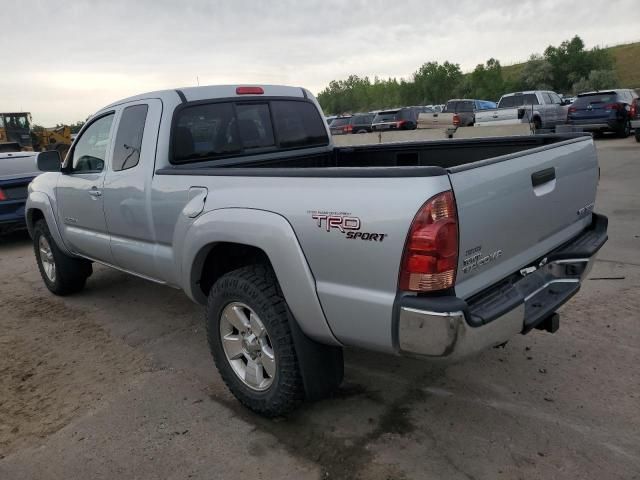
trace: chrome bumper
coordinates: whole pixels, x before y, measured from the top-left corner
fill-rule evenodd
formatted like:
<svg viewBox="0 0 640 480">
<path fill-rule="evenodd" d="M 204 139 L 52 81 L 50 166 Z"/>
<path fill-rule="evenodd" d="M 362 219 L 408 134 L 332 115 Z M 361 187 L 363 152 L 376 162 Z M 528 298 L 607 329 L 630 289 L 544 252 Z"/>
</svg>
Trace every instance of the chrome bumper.
<svg viewBox="0 0 640 480">
<path fill-rule="evenodd" d="M 486 297 L 469 303 L 454 297 L 451 303 L 458 307 L 447 311 L 443 298 L 405 297 L 400 301 L 395 332 L 397 350 L 402 354 L 422 356 L 452 360 L 464 358 L 488 348 L 503 344 L 518 333 L 526 333 L 554 314 L 556 310 L 578 291 L 582 280 L 588 275 L 594 263 L 598 250 L 606 240 L 606 217 L 599 216 L 604 223 L 604 231 L 599 233 L 602 237 L 594 252 L 589 252 L 590 256 L 581 256 L 574 258 L 566 258 L 567 249 L 555 259 L 549 254 L 549 260 L 507 286 L 511 297 L 509 309 L 494 318 L 477 313 L 496 308 L 496 304 L 502 301 L 502 290 L 487 293 Z M 422 301 L 427 305 L 436 303 L 440 308 L 431 310 L 419 308 Z"/>
</svg>

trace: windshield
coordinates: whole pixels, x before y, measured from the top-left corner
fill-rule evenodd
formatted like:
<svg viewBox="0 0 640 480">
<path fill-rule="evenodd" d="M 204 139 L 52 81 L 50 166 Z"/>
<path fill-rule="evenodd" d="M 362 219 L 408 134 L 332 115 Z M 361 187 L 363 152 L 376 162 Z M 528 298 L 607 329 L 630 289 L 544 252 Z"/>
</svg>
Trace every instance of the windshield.
<svg viewBox="0 0 640 480">
<path fill-rule="evenodd" d="M 395 110 L 393 111 L 379 112 L 374 119 L 373 123 L 377 123 L 386 122 L 396 121 L 399 111 Z"/>
</svg>

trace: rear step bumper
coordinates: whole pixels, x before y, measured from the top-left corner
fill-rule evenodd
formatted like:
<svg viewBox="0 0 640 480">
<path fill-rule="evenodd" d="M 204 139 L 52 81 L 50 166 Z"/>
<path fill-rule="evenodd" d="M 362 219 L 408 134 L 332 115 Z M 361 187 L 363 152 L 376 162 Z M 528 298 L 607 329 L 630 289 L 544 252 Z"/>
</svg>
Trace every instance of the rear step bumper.
<svg viewBox="0 0 640 480">
<path fill-rule="evenodd" d="M 528 274 L 517 273 L 468 300 L 463 300 L 453 296 L 433 297 L 399 296 L 396 302 L 394 328 L 394 342 L 398 353 L 450 359 L 459 359 L 505 342 L 518 333 L 527 333 L 534 328 L 547 328 L 556 310 L 578 292 L 582 280 L 588 275 L 598 251 L 607 240 L 608 217 L 594 213 L 591 225 L 566 244 L 552 251 L 527 269 Z M 553 323 L 557 325 L 557 317 Z"/>
</svg>

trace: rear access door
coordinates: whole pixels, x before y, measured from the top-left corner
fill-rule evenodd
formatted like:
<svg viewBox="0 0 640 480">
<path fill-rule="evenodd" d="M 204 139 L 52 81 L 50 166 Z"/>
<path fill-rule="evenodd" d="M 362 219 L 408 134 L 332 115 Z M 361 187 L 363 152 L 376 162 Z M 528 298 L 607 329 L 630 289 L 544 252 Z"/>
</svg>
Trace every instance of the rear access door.
<svg viewBox="0 0 640 480">
<path fill-rule="evenodd" d="M 590 223 L 596 192 L 598 177 L 598 165 L 592 138 L 584 136 L 550 145 L 449 169 L 449 174 L 457 205 L 459 221 L 459 261 L 455 288 L 457 296 L 465 299 L 529 265 L 576 235 Z"/>
</svg>

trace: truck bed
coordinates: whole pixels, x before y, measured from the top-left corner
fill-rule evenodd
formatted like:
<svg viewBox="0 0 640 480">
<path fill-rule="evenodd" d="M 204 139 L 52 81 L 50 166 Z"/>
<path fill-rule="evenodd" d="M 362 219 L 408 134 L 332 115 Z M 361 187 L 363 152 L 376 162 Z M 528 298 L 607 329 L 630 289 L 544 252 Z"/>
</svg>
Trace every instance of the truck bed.
<svg viewBox="0 0 640 480">
<path fill-rule="evenodd" d="M 474 164 L 483 161 L 499 161 L 498 157 L 511 156 L 537 149 L 551 148 L 555 145 L 579 141 L 584 138 L 584 134 L 566 134 L 564 135 L 545 135 L 433 141 L 409 142 L 347 147 L 335 147 L 331 150 L 301 155 L 295 151 L 275 156 L 256 156 L 251 158 L 219 160 L 194 164 L 178 165 L 160 170 L 160 174 L 203 175 L 300 176 L 420 176 L 438 174 L 439 169 L 391 169 L 387 167 L 436 167 L 446 169 Z M 362 169 L 366 166 L 367 172 Z"/>
</svg>

